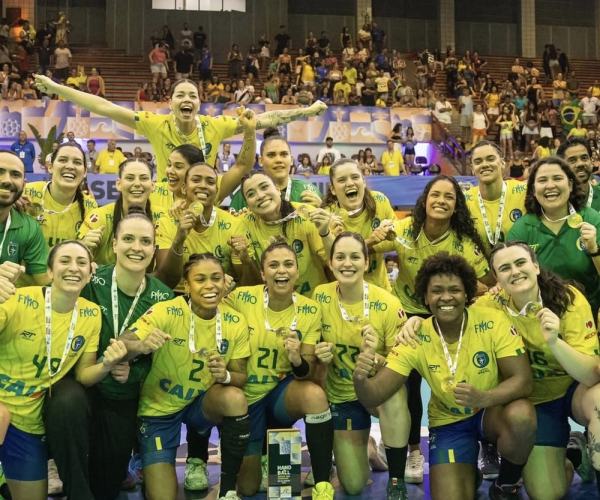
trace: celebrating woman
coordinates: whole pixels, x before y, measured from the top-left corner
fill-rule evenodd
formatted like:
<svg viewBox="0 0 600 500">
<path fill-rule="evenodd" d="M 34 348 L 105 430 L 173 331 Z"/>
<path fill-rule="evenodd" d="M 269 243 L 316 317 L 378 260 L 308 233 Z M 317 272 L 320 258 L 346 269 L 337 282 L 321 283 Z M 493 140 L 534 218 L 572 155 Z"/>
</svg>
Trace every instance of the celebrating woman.
<svg viewBox="0 0 600 500">
<path fill-rule="evenodd" d="M 376 363 L 373 354 L 365 349 L 358 357 L 353 377 L 358 398 L 366 407 L 381 404 L 398 393 L 413 370 L 417 370 L 427 380 L 432 392 L 429 409 L 430 452 L 429 456 L 431 496 L 433 500 L 472 500 L 476 497 L 477 465 L 480 439 L 496 442 L 503 458 L 499 476 L 490 489 L 490 499 L 518 498 L 518 483 L 535 439 L 535 413 L 532 404 L 525 399 L 531 392 L 533 381 L 521 337 L 513 332 L 513 328 L 504 315 L 490 309 L 470 307 L 477 290 L 477 277 L 475 271 L 462 257 L 441 252 L 426 259 L 417 274 L 415 294 L 433 315 L 421 324 L 418 334 L 424 342 L 415 349 L 400 344 L 391 351 L 384 366 L 374 378 L 366 377 Z"/>
<path fill-rule="evenodd" d="M 532 168 L 527 183 L 527 192 L 525 203 L 527 214 L 517 220 L 507 235 L 506 240 L 519 240 L 527 242 L 535 252 L 540 265 L 556 273 L 564 279 L 572 279 L 583 285 L 587 299 L 592 307 L 592 311 L 598 311 L 600 304 L 600 241 L 597 233 L 600 226 L 600 216 L 596 210 L 586 207 L 583 189 L 576 176 L 562 158 L 549 156 L 539 161 Z M 597 321 L 594 313 L 593 320 Z"/>
<path fill-rule="evenodd" d="M 409 421 L 406 403 L 405 389 L 399 387 L 384 405 L 363 405 L 357 399 L 352 379 L 357 357 L 365 343 L 372 355 L 382 362 L 394 343 L 394 335 L 406 318 L 399 300 L 388 292 L 365 281 L 369 261 L 364 240 L 355 233 L 343 232 L 334 240 L 330 254 L 330 267 L 337 282 L 320 285 L 314 290 L 314 298 L 322 307 L 322 341 L 315 348 L 315 352 L 321 363 L 327 366 L 326 394 L 331 404 L 334 432 L 334 452 L 339 481 L 348 495 L 359 495 L 369 479 L 370 472 L 367 449 L 372 414 L 380 419 L 381 431 L 385 442 L 390 478 L 387 493 L 387 499 L 407 499 L 404 478 Z"/>
<path fill-rule="evenodd" d="M 246 399 L 241 389 L 246 381 L 246 363 L 250 353 L 248 341 L 248 326 L 243 316 L 228 306 L 220 304 L 225 287 L 225 274 L 219 260 L 211 254 L 194 254 L 184 268 L 185 290 L 189 295 L 189 301 L 183 296 L 153 305 L 121 338 L 126 342 L 131 356 L 153 352 L 152 366 L 142 388 L 138 415 L 141 421 L 139 435 L 146 493 L 149 500 L 176 500 L 178 481 L 175 468 L 176 453 L 180 443 L 180 430 L 182 422 L 202 435 L 208 433 L 213 426 L 221 424 L 221 449 L 222 457 L 220 491 L 218 499 L 237 500 L 236 481 L 249 438 L 250 428 Z"/>
</svg>

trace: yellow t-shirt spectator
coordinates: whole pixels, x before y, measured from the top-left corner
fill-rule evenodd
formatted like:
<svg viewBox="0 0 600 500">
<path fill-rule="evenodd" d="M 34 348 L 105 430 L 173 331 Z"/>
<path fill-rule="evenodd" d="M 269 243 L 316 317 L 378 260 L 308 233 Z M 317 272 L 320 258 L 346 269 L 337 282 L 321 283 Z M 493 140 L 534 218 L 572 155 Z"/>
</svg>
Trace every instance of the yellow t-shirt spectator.
<svg viewBox="0 0 600 500">
<path fill-rule="evenodd" d="M 353 67 L 345 67 L 343 71 L 343 76 L 347 78 L 347 81 L 349 85 L 354 85 L 356 84 L 357 76 L 357 70 Z"/>
<path fill-rule="evenodd" d="M 402 155 L 400 151 L 394 149 L 391 153 L 388 149 L 382 154 L 381 161 L 384 171 L 384 175 L 393 176 L 398 176 L 402 173 L 404 173 L 404 161 Z"/>
<path fill-rule="evenodd" d="M 387 93 L 389 89 L 388 84 L 389 80 L 390 79 L 384 76 L 383 77 L 379 77 L 375 79 L 375 81 L 377 88 L 377 92 L 380 93 Z"/>
<path fill-rule="evenodd" d="M 105 174 L 117 174 L 119 165 L 126 159 L 122 152 L 117 149 L 111 152 L 106 149 L 100 152 L 96 161 L 96 164 L 98 169 L 98 173 Z"/>
<path fill-rule="evenodd" d="M 348 97 L 352 90 L 350 84 L 346 83 L 339 82 L 335 84 L 334 89 L 334 95 L 336 95 L 339 90 L 342 90 L 346 99 L 348 99 Z"/>
</svg>

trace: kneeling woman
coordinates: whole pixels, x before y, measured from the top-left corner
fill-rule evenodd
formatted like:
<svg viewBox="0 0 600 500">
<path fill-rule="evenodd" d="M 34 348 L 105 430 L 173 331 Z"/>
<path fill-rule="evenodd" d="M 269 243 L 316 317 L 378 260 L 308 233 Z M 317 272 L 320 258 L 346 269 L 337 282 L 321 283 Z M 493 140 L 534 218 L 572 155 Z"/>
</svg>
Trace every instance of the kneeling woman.
<svg viewBox="0 0 600 500">
<path fill-rule="evenodd" d="M 328 401 L 321 387 L 310 381 L 315 367 L 315 346 L 321 339 L 321 320 L 320 307 L 313 301 L 293 292 L 299 275 L 297 257 L 293 249 L 281 239 L 270 244 L 263 253 L 261 261 L 262 275 L 266 285 L 236 288 L 225 301 L 247 318 L 248 323 L 253 329 L 250 338 L 251 355 L 248 364 L 248 377 L 244 390 L 248 402 L 252 428 L 250 440 L 238 482 L 240 494 L 252 497 L 259 489 L 261 478 L 261 451 L 269 421 L 277 427 L 292 427 L 298 419 L 304 418 L 306 423 L 306 437 L 316 484 L 313 494 L 328 489 L 333 499 L 333 489 L 329 483 L 333 442 L 333 429 Z"/>
<path fill-rule="evenodd" d="M 369 334 L 378 340 L 374 351 L 382 362 L 394 344 L 394 336 L 405 320 L 405 314 L 399 300 L 390 293 L 364 280 L 368 265 L 367 249 L 363 239 L 355 233 L 343 232 L 334 240 L 330 254 L 330 267 L 337 282 L 320 285 L 315 289 L 314 298 L 322 307 L 322 341 L 315 348 L 316 356 L 327 368 L 326 394 L 330 402 L 334 428 L 334 450 L 339 480 L 348 494 L 358 495 L 367 483 L 370 473 L 368 457 L 368 442 L 372 415 L 379 417 L 382 435 L 385 441 L 390 477 L 388 488 L 388 498 L 406 498 L 406 488 L 403 480 L 406 461 L 406 445 L 410 423 L 404 388 L 397 387 L 396 394 L 383 405 L 363 405 L 357 399 L 352 379 L 352 375 L 363 340 L 363 335 Z"/>
<path fill-rule="evenodd" d="M 365 378 L 375 364 L 373 354 L 364 351 L 359 355 L 354 376 L 355 389 L 359 400 L 366 406 L 375 406 L 384 403 L 402 387 L 412 370 L 417 370 L 430 386 L 432 395 L 429 405 L 430 441 L 430 483 L 432 500 L 470 500 L 475 499 L 479 445 L 480 438 L 496 444 L 503 458 L 499 476 L 490 490 L 490 499 L 518 498 L 516 494 L 517 484 L 535 440 L 536 420 L 534 408 L 526 399 L 531 393 L 533 382 L 528 361 L 521 338 L 504 315 L 493 310 L 468 306 L 474 298 L 477 288 L 477 277 L 470 265 L 461 257 L 442 252 L 425 260 L 416 278 L 415 292 L 424 305 L 431 311 L 432 317 L 423 322 L 417 335 L 424 341 L 416 349 L 403 345 L 396 346 L 388 357 L 384 368 L 372 379 Z M 494 485 L 510 485 L 505 492 Z"/>
<path fill-rule="evenodd" d="M 0 391 L 0 402 L 6 406 L 11 415 L 11 422 L 0 455 L 13 500 L 45 500 L 47 496 L 47 446 L 42 415 L 42 409 L 46 393 L 73 368 L 76 380 L 85 386 L 93 385 L 103 379 L 127 353 L 123 342 L 112 340 L 104 353 L 102 362 L 96 363 L 101 323 L 100 307 L 79 296 L 91 276 L 92 264 L 91 255 L 84 245 L 75 241 L 64 241 L 54 246 L 48 259 L 48 273 L 52 281 L 52 287 L 22 287 L 0 307 L 0 372 L 5 380 Z"/>
<path fill-rule="evenodd" d="M 237 500 L 236 481 L 249 438 L 250 424 L 246 399 L 241 389 L 246 381 L 246 363 L 250 353 L 247 324 L 243 316 L 228 306 L 220 305 L 221 296 L 225 290 L 225 274 L 219 260 L 211 254 L 196 254 L 191 256 L 184 269 L 185 290 L 189 295 L 189 302 L 182 296 L 155 305 L 121 336 L 129 347 L 132 355 L 154 352 L 152 366 L 142 388 L 138 413 L 141 422 L 139 437 L 148 500 L 175 500 L 178 488 L 175 461 L 177 449 L 180 443 L 180 431 L 182 423 L 205 435 L 214 425 L 221 424 L 222 467 L 219 499 Z"/>
</svg>

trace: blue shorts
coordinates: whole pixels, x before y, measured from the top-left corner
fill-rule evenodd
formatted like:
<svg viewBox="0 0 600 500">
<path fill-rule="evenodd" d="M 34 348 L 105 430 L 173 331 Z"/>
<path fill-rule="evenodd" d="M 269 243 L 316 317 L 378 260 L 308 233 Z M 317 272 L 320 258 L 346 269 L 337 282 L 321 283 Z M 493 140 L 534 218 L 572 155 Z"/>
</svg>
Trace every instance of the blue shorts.
<svg viewBox="0 0 600 500">
<path fill-rule="evenodd" d="M 535 445 L 561 448 L 565 448 L 568 443 L 570 432 L 570 427 L 568 422 L 568 418 L 573 418 L 572 405 L 573 396 L 575 391 L 579 385 L 579 382 L 573 382 L 564 396 L 555 400 L 539 404 L 535 406 L 537 418 L 537 429 Z"/>
<path fill-rule="evenodd" d="M 478 460 L 479 448 L 479 440 L 484 439 L 483 430 L 483 421 L 485 409 L 468 418 L 455 423 L 434 427 L 430 427 L 429 448 L 429 462 L 430 466 L 441 464 L 454 463 L 471 463 L 476 464 Z"/>
<path fill-rule="evenodd" d="M 208 434 L 215 424 L 207 419 L 204 415 L 202 407 L 206 393 L 204 393 L 188 406 L 180 411 L 169 416 L 145 416 L 139 417 L 139 428 L 138 435 L 143 468 L 158 463 L 169 463 L 174 465 L 176 461 L 176 452 L 180 444 L 181 432 L 181 424 L 184 423 L 200 434 Z"/>
<path fill-rule="evenodd" d="M 248 411 L 251 423 L 251 427 L 250 440 L 246 451 L 246 455 L 253 455 L 261 453 L 263 444 L 267 429 L 267 422 L 285 428 L 293 426 L 297 419 L 290 416 L 285 409 L 285 393 L 290 383 L 294 380 L 294 376 L 288 376 L 282 381 L 272 390 L 265 397 L 249 406 Z"/>
<path fill-rule="evenodd" d="M 350 401 L 352 402 L 336 403 L 330 403 L 330 407 L 331 411 L 334 430 L 351 431 L 370 429 L 371 425 L 371 416 L 363 405 L 358 401 Z"/>
<path fill-rule="evenodd" d="M 45 480 L 47 477 L 48 450 L 45 435 L 31 434 L 18 429 L 11 424 L 8 428 L 4 443 L 2 447 L 1 460 L 4 472 L 7 479 L 18 481 L 36 481 Z"/>
</svg>

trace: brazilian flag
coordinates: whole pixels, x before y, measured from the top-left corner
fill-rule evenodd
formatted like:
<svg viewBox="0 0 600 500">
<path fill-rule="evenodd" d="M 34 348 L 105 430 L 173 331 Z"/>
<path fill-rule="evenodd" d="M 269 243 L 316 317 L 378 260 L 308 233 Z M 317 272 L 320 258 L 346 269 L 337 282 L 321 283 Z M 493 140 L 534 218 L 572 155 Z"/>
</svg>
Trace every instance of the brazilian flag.
<svg viewBox="0 0 600 500">
<path fill-rule="evenodd" d="M 582 118 L 582 111 L 579 106 L 579 102 L 576 98 L 568 105 L 563 107 L 560 111 L 560 115 L 563 133 L 565 136 L 569 133 L 571 129 L 575 128 L 577 120 Z"/>
</svg>

